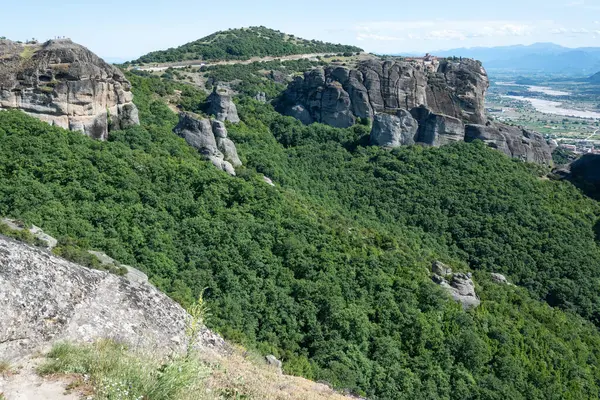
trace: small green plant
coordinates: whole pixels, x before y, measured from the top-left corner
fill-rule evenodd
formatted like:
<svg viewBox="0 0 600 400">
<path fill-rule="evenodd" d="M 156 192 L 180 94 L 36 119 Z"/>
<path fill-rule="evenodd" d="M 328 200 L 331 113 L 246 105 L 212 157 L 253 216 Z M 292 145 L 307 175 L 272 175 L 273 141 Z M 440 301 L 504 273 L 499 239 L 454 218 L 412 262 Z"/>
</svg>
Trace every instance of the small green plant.
<svg viewBox="0 0 600 400">
<path fill-rule="evenodd" d="M 189 317 L 186 324 L 186 334 L 187 342 L 186 357 L 191 358 L 200 333 L 210 315 L 209 309 L 204 300 L 204 289 L 200 294 L 197 301 L 188 308 Z"/>
</svg>

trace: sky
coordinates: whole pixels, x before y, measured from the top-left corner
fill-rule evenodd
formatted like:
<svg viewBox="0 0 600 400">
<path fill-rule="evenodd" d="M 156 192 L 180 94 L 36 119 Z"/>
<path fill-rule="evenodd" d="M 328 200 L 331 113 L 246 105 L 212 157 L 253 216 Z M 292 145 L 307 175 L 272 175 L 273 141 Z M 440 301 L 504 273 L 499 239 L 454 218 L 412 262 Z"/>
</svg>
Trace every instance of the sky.
<svg viewBox="0 0 600 400">
<path fill-rule="evenodd" d="M 304 0 L 300 2 L 276 0 L 233 1 L 149 0 L 0 0 L 0 35 L 13 40 L 24 40 L 35 38 L 42 41 L 59 36 L 69 37 L 107 59 L 124 60 L 134 59 L 148 52 L 178 46 L 224 29 L 261 25 L 306 38 L 356 45 L 368 51 L 378 53 L 418 53 L 462 47 L 494 46 L 551 42 L 570 47 L 600 46 L 600 0 L 430 0 L 424 1 L 380 0 L 330 0 L 326 1 Z"/>
</svg>

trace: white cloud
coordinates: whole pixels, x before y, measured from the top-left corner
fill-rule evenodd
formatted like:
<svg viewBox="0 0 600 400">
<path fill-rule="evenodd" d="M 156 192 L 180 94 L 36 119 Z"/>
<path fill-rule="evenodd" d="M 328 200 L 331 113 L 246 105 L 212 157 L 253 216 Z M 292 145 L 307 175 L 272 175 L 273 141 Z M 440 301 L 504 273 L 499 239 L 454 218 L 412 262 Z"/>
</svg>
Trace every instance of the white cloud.
<svg viewBox="0 0 600 400">
<path fill-rule="evenodd" d="M 364 22 L 356 26 L 357 39 L 362 40 L 368 39 L 381 41 L 396 40 L 464 40 L 474 38 L 490 37 L 527 36 L 532 34 L 535 28 L 533 24 L 514 21 L 494 20 L 486 21 L 470 20 L 415 20 L 411 21 L 382 21 Z"/>
<path fill-rule="evenodd" d="M 555 28 L 550 30 L 551 34 L 564 35 L 595 35 L 600 33 L 600 30 L 589 29 L 583 28 L 567 28 L 561 27 L 559 28 Z"/>
</svg>

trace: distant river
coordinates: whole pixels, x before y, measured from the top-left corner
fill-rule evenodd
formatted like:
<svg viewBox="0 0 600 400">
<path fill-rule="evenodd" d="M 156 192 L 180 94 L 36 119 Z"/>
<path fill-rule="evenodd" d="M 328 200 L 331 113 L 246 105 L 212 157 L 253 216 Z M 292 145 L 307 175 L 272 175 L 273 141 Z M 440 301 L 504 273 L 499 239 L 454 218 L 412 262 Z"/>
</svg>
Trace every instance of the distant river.
<svg viewBox="0 0 600 400">
<path fill-rule="evenodd" d="M 509 82 L 494 82 L 500 86 L 509 86 L 526 87 L 528 91 L 533 92 L 543 93 L 550 96 L 568 96 L 572 93 L 556 90 L 549 87 L 539 86 L 525 85 L 517 84 Z"/>
<path fill-rule="evenodd" d="M 517 96 L 503 96 L 501 97 L 530 102 L 536 110 L 542 113 L 550 114 L 583 118 L 589 118 L 600 119 L 600 113 L 598 112 L 575 110 L 562 107 L 563 103 L 547 100 Z"/>
</svg>

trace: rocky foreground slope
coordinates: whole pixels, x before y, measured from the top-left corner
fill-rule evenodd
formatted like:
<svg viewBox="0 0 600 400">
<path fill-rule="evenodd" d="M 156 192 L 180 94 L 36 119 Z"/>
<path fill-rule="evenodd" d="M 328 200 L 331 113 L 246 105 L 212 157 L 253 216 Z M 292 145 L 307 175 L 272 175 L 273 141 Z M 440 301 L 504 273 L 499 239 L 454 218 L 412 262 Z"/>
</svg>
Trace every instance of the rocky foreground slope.
<svg viewBox="0 0 600 400">
<path fill-rule="evenodd" d="M 401 61 L 386 61 L 375 58 L 359 62 L 355 69 L 342 66 L 332 66 L 314 69 L 295 79 L 279 99 L 278 109 L 287 115 L 292 116 L 307 124 L 318 122 L 337 127 L 350 127 L 360 118 L 374 121 L 370 143 L 384 147 L 394 147 L 418 143 L 433 146 L 440 146 L 456 141 L 470 141 L 478 139 L 514 158 L 547 165 L 552 165 L 551 150 L 541 134 L 489 121 L 485 114 L 485 96 L 489 83 L 487 74 L 480 62 L 468 59 L 446 59 L 427 62 L 419 60 Z"/>
<path fill-rule="evenodd" d="M 131 85 L 120 70 L 104 61 L 86 48 L 67 39 L 49 40 L 42 44 L 25 44 L 0 39 L 0 109 L 20 109 L 42 120 L 66 129 L 81 131 L 87 135 L 97 139 L 106 139 L 110 130 L 116 130 L 139 124 L 138 111 L 132 100 Z"/>
<path fill-rule="evenodd" d="M 185 322 L 188 314 L 176 303 L 151 285 L 136 282 L 105 272 L 88 269 L 55 256 L 49 252 L 0 236 L 0 355 L 3 360 L 14 359 L 48 347 L 52 343 L 59 341 L 89 342 L 101 338 L 112 338 L 131 345 L 165 350 L 176 350 L 185 345 Z M 216 348 L 225 346 L 223 339 L 204 328 L 200 342 L 201 346 Z"/>
</svg>

